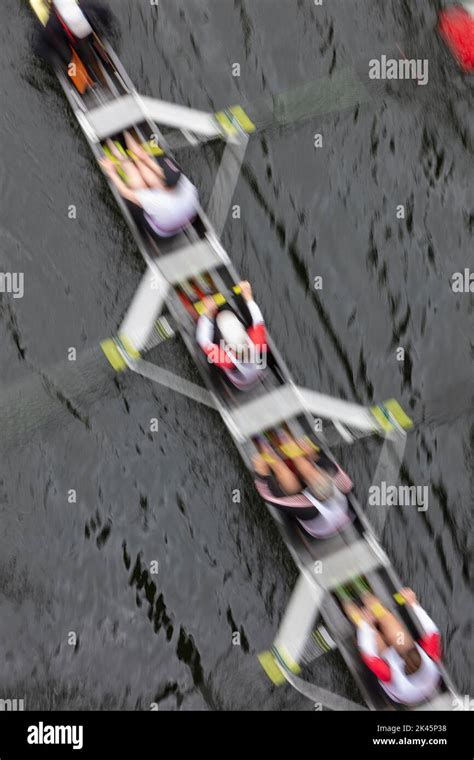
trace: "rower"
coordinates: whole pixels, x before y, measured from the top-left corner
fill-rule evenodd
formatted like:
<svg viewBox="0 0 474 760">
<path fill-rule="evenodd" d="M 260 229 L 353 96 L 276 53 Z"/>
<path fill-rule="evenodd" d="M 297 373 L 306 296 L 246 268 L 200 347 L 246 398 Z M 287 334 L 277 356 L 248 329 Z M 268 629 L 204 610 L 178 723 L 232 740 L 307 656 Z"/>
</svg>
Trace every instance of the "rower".
<svg viewBox="0 0 474 760">
<path fill-rule="evenodd" d="M 351 522 L 347 498 L 335 485 L 336 477 L 338 484 L 344 482 L 348 489 L 352 485 L 350 479 L 338 469 L 333 477 L 315 462 L 315 449 L 308 439 L 296 440 L 287 432 L 278 432 L 278 450 L 265 439 L 260 439 L 257 443 L 259 453 L 253 459 L 256 488 L 264 500 L 283 512 L 294 517 L 306 531 L 315 538 L 326 539 L 336 534 Z"/>
<path fill-rule="evenodd" d="M 266 329 L 262 312 L 254 300 L 251 285 L 244 280 L 240 285 L 241 294 L 238 314 L 228 303 L 219 308 L 212 296 L 203 300 L 204 310 L 198 321 L 196 337 L 199 345 L 208 358 L 209 363 L 220 369 L 230 384 L 239 390 L 246 391 L 253 387 L 261 377 L 266 367 L 267 345 Z"/>
<path fill-rule="evenodd" d="M 362 607 L 351 601 L 344 601 L 342 605 L 347 616 L 357 628 L 357 642 L 364 662 L 378 679 L 381 686 L 394 702 L 409 705 L 414 705 L 428 699 L 436 689 L 441 677 L 438 665 L 441 658 L 440 634 L 436 625 L 418 603 L 415 593 L 410 588 L 403 588 L 400 593 L 404 601 L 411 609 L 424 631 L 419 640 L 415 641 L 398 618 L 384 606 L 376 596 L 368 590 L 361 595 Z"/>
<path fill-rule="evenodd" d="M 62 63 L 66 66 L 78 89 L 82 92 L 97 80 L 95 69 L 96 58 L 92 46 L 95 35 L 94 30 L 89 20 L 89 14 L 93 14 L 104 27 L 110 25 L 110 13 L 94 2 L 87 2 L 81 7 L 76 0 L 52 0 L 50 14 L 39 45 L 39 53 L 53 63 L 54 55 L 58 55 Z M 75 73 L 71 75 L 69 67 L 74 64 Z M 80 68 L 84 66 L 84 71 L 77 73 Z"/>
<path fill-rule="evenodd" d="M 107 143 L 110 157 L 102 159 L 101 164 L 104 170 L 122 197 L 129 202 L 128 207 L 135 221 L 140 229 L 145 229 L 156 239 L 174 237 L 195 219 L 199 206 L 198 191 L 173 160 L 165 156 L 154 159 L 129 132 L 125 132 L 124 136 L 127 152 L 122 145 L 109 139 Z"/>
<path fill-rule="evenodd" d="M 53 9 L 62 23 L 68 34 L 79 40 L 85 40 L 91 37 L 93 30 L 83 11 L 79 5 L 78 0 L 52 0 Z"/>
</svg>

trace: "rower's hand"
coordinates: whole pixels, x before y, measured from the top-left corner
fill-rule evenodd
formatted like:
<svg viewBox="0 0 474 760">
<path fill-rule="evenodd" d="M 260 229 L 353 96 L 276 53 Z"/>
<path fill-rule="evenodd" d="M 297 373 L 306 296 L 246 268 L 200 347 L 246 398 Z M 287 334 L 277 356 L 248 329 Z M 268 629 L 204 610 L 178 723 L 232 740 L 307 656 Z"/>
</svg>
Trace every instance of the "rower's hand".
<svg viewBox="0 0 474 760">
<path fill-rule="evenodd" d="M 105 157 L 101 159 L 100 160 L 100 164 L 104 171 L 108 176 L 113 176 L 115 173 L 115 167 L 114 162 L 110 159 L 106 157 Z"/>
<path fill-rule="evenodd" d="M 247 281 L 243 281 L 239 283 L 239 285 L 242 293 L 242 297 L 243 297 L 245 301 L 252 301 L 253 299 L 253 295 L 252 288 L 249 282 Z"/>
<path fill-rule="evenodd" d="M 417 603 L 417 598 L 415 592 L 411 589 L 407 587 L 406 587 L 400 590 L 400 592 L 407 604 L 412 605 Z"/>
<path fill-rule="evenodd" d="M 262 440 L 260 443 L 260 448 L 261 452 L 268 454 L 274 454 L 274 451 L 271 445 L 266 440 Z"/>
</svg>

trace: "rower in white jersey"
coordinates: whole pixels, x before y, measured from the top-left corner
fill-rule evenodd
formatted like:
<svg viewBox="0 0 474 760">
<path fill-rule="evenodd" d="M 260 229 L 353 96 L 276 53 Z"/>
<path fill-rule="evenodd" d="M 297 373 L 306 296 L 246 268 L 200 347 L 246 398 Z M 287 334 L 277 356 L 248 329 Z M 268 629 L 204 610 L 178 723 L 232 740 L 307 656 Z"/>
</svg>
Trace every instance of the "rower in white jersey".
<svg viewBox="0 0 474 760">
<path fill-rule="evenodd" d="M 267 365 L 267 337 L 264 319 L 261 311 L 254 299 L 251 285 L 246 281 L 242 281 L 239 286 L 241 293 L 238 312 L 227 303 L 219 309 L 212 297 L 204 299 L 204 312 L 199 318 L 196 335 L 197 342 L 207 357 L 209 363 L 220 370 L 231 385 L 242 391 L 250 390 L 259 381 Z"/>
<path fill-rule="evenodd" d="M 75 0 L 52 0 L 49 16 L 47 22 L 35 44 L 39 55 L 54 65 L 59 60 L 67 69 L 67 73 L 73 80 L 77 89 L 83 94 L 87 88 L 96 84 L 98 80 L 97 67 L 97 55 L 102 56 L 100 44 L 96 49 L 94 45 L 96 40 L 96 29 L 93 25 L 98 25 L 99 31 L 103 32 L 111 26 L 112 16 L 109 9 L 96 2 L 85 0 L 80 4 Z"/>
<path fill-rule="evenodd" d="M 172 237 L 182 231 L 196 216 L 199 204 L 198 191 L 173 160 L 166 156 L 155 158 L 148 154 L 141 144 L 134 137 L 127 130 L 124 134 L 125 151 L 122 144 L 111 140 L 107 140 L 108 149 L 113 158 L 104 158 L 100 163 L 122 197 L 128 201 L 128 207 L 138 227 L 146 230 L 156 239 Z"/>
<path fill-rule="evenodd" d="M 256 487 L 263 499 L 279 510 L 294 517 L 305 531 L 315 538 L 327 539 L 339 532 L 349 525 L 352 519 L 346 494 L 352 489 L 352 481 L 341 469 L 321 453 L 317 454 L 311 440 L 306 438 L 296 440 L 288 431 L 278 430 L 271 445 L 265 437 L 255 441 L 258 451 L 253 460 Z"/>
<path fill-rule="evenodd" d="M 93 34 L 93 30 L 86 16 L 76 0 L 53 0 L 53 7 L 67 29 L 76 39 L 85 40 L 88 36 Z"/>
<path fill-rule="evenodd" d="M 357 641 L 363 661 L 378 679 L 381 686 L 394 702 L 409 705 L 414 705 L 429 699 L 435 691 L 440 681 L 441 675 L 438 665 L 441 658 L 441 642 L 438 628 L 426 612 L 418 603 L 415 593 L 409 588 L 404 588 L 399 592 L 418 620 L 424 633 L 416 642 L 403 624 L 392 612 L 387 609 L 373 593 L 369 592 L 362 594 L 362 608 L 350 600 L 343 603 L 344 611 L 357 628 Z"/>
</svg>

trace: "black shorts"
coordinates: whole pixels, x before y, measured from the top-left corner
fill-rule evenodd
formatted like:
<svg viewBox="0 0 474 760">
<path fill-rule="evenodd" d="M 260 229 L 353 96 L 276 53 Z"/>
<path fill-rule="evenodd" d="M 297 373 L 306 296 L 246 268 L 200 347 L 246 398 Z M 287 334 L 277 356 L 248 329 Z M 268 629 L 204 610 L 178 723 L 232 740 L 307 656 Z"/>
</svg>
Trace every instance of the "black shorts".
<svg viewBox="0 0 474 760">
<path fill-rule="evenodd" d="M 281 488 L 273 472 L 267 475 L 263 475 L 257 474 L 256 477 L 261 482 L 266 484 L 271 494 L 276 498 L 284 498 L 288 496 Z"/>
<path fill-rule="evenodd" d="M 266 485 L 272 497 L 266 499 L 267 503 L 271 504 L 280 511 L 295 518 L 302 520 L 311 520 L 318 516 L 319 512 L 314 505 L 288 505 L 272 502 L 272 498 L 279 499 L 292 498 L 282 490 L 273 473 L 266 476 L 255 474 L 256 481 Z"/>
<path fill-rule="evenodd" d="M 127 207 L 136 225 L 140 231 L 148 234 L 155 242 L 159 243 L 168 238 L 161 238 L 150 224 L 142 207 L 130 201 L 126 201 Z"/>
<path fill-rule="evenodd" d="M 44 60 L 53 65 L 57 63 L 59 58 L 61 63 L 66 67 L 70 64 L 72 57 L 72 53 L 71 44 L 55 12 L 50 15 L 47 25 L 35 32 L 33 47 L 36 54 Z"/>
</svg>

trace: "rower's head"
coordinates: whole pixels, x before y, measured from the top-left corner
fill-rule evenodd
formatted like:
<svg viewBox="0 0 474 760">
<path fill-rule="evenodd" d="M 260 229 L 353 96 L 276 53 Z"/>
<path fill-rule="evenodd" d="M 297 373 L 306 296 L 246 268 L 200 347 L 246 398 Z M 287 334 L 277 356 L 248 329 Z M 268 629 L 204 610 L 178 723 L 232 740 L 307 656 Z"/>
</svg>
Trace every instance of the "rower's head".
<svg viewBox="0 0 474 760">
<path fill-rule="evenodd" d="M 54 0 L 54 6 L 65 24 L 70 28 L 72 32 L 81 35 L 82 31 L 86 36 L 91 30 L 87 21 L 77 1 L 78 0 Z"/>
<path fill-rule="evenodd" d="M 228 310 L 225 310 L 217 315 L 216 323 L 223 340 L 227 347 L 236 352 L 243 351 L 249 347 L 249 339 L 245 328 L 235 314 Z"/>
<path fill-rule="evenodd" d="M 405 653 L 403 657 L 405 664 L 405 671 L 406 675 L 411 675 L 418 671 L 421 664 L 421 656 L 415 645 Z"/>
<path fill-rule="evenodd" d="M 164 183 L 167 189 L 173 190 L 177 185 L 181 177 L 182 173 L 180 169 L 173 160 L 166 156 L 164 156 L 159 160 L 159 164 L 162 170 Z"/>
<path fill-rule="evenodd" d="M 79 8 L 78 4 L 78 0 L 53 0 L 53 5 L 57 7 L 60 11 L 65 10 L 73 10 Z"/>
<path fill-rule="evenodd" d="M 334 486 L 330 476 L 318 467 L 315 465 L 309 488 L 312 493 L 317 500 L 323 502 L 334 496 Z"/>
</svg>

